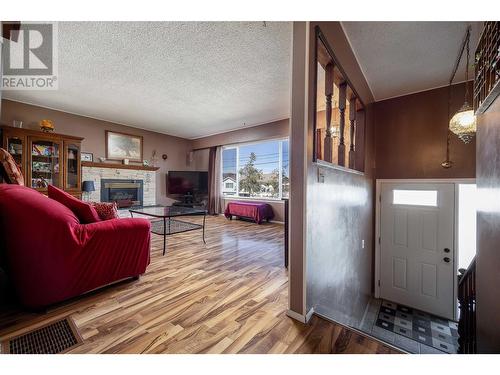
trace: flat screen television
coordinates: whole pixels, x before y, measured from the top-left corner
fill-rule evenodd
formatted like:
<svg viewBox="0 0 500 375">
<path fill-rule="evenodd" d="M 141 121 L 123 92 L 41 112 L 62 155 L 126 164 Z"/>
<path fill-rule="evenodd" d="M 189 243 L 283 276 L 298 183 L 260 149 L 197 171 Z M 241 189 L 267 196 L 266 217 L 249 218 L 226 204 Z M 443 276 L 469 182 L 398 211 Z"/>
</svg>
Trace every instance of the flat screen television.
<svg viewBox="0 0 500 375">
<path fill-rule="evenodd" d="M 208 194 L 208 172 L 192 171 L 169 171 L 167 175 L 167 186 L 169 194 L 195 195 L 202 194 Z"/>
</svg>

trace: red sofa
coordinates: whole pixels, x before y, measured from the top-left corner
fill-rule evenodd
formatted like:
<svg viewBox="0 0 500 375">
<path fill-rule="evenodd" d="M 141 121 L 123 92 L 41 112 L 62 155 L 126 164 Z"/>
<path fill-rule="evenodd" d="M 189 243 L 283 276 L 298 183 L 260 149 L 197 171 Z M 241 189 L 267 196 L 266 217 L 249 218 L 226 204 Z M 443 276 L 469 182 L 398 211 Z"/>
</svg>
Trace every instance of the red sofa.
<svg viewBox="0 0 500 375">
<path fill-rule="evenodd" d="M 115 219 L 82 225 L 72 211 L 62 204 L 26 187 L 16 185 L 0 184 L 0 248 L 5 259 L 7 273 L 21 303 L 29 308 L 38 309 L 70 298 L 123 279 L 138 276 L 144 273 L 150 261 L 150 224 L 148 220 L 136 218 Z"/>
</svg>

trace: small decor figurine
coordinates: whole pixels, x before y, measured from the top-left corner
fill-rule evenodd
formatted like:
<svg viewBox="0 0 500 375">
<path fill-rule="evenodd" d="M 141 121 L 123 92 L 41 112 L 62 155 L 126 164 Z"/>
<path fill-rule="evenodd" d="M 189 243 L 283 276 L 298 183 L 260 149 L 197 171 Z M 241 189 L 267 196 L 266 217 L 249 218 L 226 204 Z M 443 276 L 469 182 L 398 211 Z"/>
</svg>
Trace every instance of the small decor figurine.
<svg viewBox="0 0 500 375">
<path fill-rule="evenodd" d="M 104 163 L 106 159 L 105 157 L 99 157 L 99 161 L 102 163 Z"/>
<path fill-rule="evenodd" d="M 42 131 L 46 132 L 50 132 L 54 131 L 54 126 L 52 121 L 47 119 L 45 119 L 40 121 L 40 127 Z"/>
<path fill-rule="evenodd" d="M 147 166 L 146 167 L 150 165 L 148 160 L 144 160 L 143 162 L 143 166 Z"/>
<path fill-rule="evenodd" d="M 153 150 L 151 158 L 148 165 L 151 165 L 155 167 L 157 166 L 158 160 L 157 154 L 156 150 Z"/>
<path fill-rule="evenodd" d="M 123 158 L 123 164 L 125 165 L 129 165 L 129 159 L 125 158 L 124 160 Z"/>
</svg>

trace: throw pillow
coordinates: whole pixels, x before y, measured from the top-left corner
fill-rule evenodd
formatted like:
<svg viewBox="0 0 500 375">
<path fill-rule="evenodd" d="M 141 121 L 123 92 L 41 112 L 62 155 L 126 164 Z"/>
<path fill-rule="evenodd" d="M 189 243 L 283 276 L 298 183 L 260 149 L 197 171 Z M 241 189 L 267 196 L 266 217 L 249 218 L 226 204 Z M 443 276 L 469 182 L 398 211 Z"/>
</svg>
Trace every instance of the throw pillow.
<svg viewBox="0 0 500 375">
<path fill-rule="evenodd" d="M 18 166 L 11 155 L 4 149 L 0 147 L 0 164 L 3 168 L 5 177 L 11 184 L 15 184 L 19 185 L 24 186 L 24 179 L 22 174 Z"/>
<path fill-rule="evenodd" d="M 48 189 L 48 194 L 49 198 L 53 199 L 64 205 L 70 209 L 79 219 L 80 223 L 85 224 L 101 221 L 98 214 L 94 208 L 88 203 L 82 201 L 76 198 L 62 190 L 49 184 Z"/>
<path fill-rule="evenodd" d="M 100 219 L 104 221 L 107 220 L 119 218 L 119 216 L 116 202 L 92 202 L 91 204 L 97 212 Z"/>
</svg>

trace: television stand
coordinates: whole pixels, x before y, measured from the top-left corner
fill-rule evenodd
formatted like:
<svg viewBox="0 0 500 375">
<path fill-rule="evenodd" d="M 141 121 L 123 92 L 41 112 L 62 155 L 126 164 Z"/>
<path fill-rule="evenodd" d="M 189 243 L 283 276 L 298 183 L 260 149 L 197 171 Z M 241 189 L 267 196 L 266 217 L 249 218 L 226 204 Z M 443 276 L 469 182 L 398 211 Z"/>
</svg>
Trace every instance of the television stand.
<svg viewBox="0 0 500 375">
<path fill-rule="evenodd" d="M 175 202 L 171 205 L 179 207 L 184 207 L 201 209 L 205 209 L 205 205 L 203 203 L 199 202 Z"/>
</svg>

